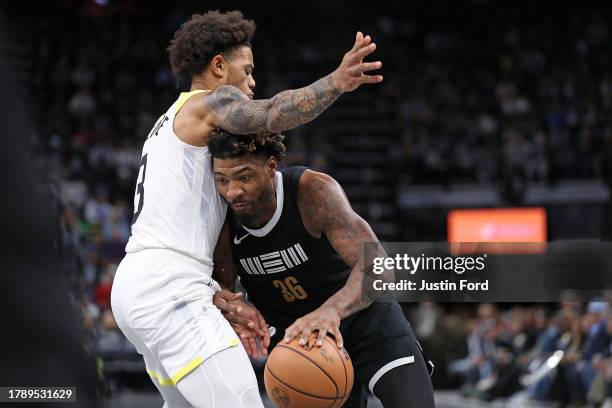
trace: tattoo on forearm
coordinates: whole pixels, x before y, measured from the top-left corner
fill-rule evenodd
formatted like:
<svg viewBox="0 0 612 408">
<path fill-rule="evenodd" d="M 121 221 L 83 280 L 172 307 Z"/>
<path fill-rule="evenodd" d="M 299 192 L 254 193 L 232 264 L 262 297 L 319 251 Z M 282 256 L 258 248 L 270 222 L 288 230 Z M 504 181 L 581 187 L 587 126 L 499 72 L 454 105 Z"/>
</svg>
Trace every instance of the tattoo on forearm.
<svg viewBox="0 0 612 408">
<path fill-rule="evenodd" d="M 325 110 L 341 95 L 341 91 L 336 88 L 330 74 L 309 86 L 295 90 L 290 90 L 282 92 L 272 98 L 273 107 L 270 111 L 269 124 L 275 128 L 269 130 L 276 131 L 281 131 L 294 128 L 300 125 L 311 121 Z"/>
<path fill-rule="evenodd" d="M 351 279 L 347 285 L 345 298 L 341 304 L 343 308 L 344 315 L 347 316 L 352 314 L 367 307 L 379 297 L 380 292 L 373 290 L 373 285 L 372 287 L 369 275 L 363 273 L 359 273 Z M 359 268 L 363 267 L 360 263 Z"/>
<path fill-rule="evenodd" d="M 364 283 L 362 274 L 357 273 L 357 275 L 349 277 L 349 280 L 343 289 L 331 297 L 326 303 L 330 306 L 335 308 L 339 311 L 342 318 L 346 317 L 367 307 L 376 300 L 378 293 L 367 293 L 367 288 L 363 287 Z M 354 275 L 357 272 L 353 271 Z"/>
<path fill-rule="evenodd" d="M 219 127 L 227 131 L 238 134 L 260 133 L 266 131 L 279 132 L 291 129 L 311 121 L 326 109 L 343 93 L 336 88 L 330 74 L 312 84 L 301 89 L 283 91 L 268 100 L 250 100 L 237 88 L 230 86 L 220 86 L 205 99 L 207 106 L 216 116 Z"/>
</svg>

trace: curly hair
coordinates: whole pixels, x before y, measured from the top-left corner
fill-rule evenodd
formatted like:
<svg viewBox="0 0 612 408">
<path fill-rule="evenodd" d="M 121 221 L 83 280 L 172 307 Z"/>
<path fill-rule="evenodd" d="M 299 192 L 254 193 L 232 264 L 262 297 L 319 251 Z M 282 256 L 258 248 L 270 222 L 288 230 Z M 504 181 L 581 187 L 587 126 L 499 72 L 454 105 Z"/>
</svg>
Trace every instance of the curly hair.
<svg viewBox="0 0 612 408">
<path fill-rule="evenodd" d="M 214 129 L 208 141 L 208 147 L 213 157 L 224 159 L 241 157 L 247 155 L 253 155 L 266 158 L 273 156 L 280 162 L 285 158 L 286 148 L 284 141 L 285 136 L 282 134 L 268 132 L 264 133 L 247 135 L 236 135 L 220 129 Z"/>
<path fill-rule="evenodd" d="M 189 81 L 195 76 L 201 73 L 215 55 L 228 53 L 241 46 L 251 46 L 251 42 L 256 26 L 253 21 L 245 19 L 242 13 L 236 10 L 225 13 L 216 10 L 201 14 L 195 14 L 177 30 L 167 49 L 173 73 L 180 82 Z"/>
</svg>

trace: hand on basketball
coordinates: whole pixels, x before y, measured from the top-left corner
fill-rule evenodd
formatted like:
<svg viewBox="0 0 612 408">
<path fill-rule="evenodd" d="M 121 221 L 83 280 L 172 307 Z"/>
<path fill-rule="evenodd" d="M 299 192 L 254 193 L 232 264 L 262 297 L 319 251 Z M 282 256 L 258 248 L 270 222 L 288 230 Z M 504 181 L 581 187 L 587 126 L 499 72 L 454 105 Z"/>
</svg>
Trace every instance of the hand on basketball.
<svg viewBox="0 0 612 408">
<path fill-rule="evenodd" d="M 366 72 L 380 69 L 382 66 L 382 61 L 368 62 L 363 62 L 364 58 L 374 52 L 376 48 L 376 44 L 371 42 L 371 37 L 368 35 L 364 37 L 362 33 L 358 31 L 353 48 L 345 54 L 339 67 L 331 74 L 335 85 L 339 89 L 343 92 L 349 92 L 354 90 L 363 84 L 372 83 L 379 83 L 383 81 L 382 75 L 365 75 Z"/>
<path fill-rule="evenodd" d="M 296 320 L 291 326 L 286 329 L 285 333 L 284 342 L 288 343 L 297 336 L 299 338 L 298 343 L 305 348 L 309 348 L 308 340 L 312 332 L 318 331 L 318 336 L 315 345 L 321 347 L 323 343 L 325 336 L 329 333 L 335 338 L 338 348 L 343 348 L 343 340 L 339 329 L 340 325 L 340 317 L 335 308 L 323 306 L 308 314 Z"/>
</svg>

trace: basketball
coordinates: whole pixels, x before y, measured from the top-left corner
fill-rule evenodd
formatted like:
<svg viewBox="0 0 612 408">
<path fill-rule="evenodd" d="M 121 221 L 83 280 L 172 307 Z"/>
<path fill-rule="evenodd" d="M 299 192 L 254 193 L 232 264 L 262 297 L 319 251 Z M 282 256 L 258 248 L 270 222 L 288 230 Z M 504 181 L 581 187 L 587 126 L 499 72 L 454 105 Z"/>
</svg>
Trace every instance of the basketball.
<svg viewBox="0 0 612 408">
<path fill-rule="evenodd" d="M 353 384 L 353 366 L 350 358 L 345 349 L 338 349 L 334 340 L 327 335 L 321 347 L 314 346 L 318 334 L 313 333 L 309 340 L 310 349 L 306 350 L 298 344 L 298 338 L 294 339 L 289 343 L 280 343 L 274 348 L 267 361 L 264 372 L 265 386 L 269 397 L 278 408 L 336 408 L 341 407 L 350 394 Z"/>
</svg>

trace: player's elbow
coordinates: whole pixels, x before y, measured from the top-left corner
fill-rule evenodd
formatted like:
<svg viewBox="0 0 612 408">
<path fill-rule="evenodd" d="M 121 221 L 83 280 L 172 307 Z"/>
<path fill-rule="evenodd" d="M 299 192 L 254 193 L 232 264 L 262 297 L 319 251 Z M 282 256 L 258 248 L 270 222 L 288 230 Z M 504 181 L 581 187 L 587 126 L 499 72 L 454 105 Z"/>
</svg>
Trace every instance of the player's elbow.
<svg viewBox="0 0 612 408">
<path fill-rule="evenodd" d="M 273 133 L 280 133 L 284 131 L 288 130 L 292 128 L 287 122 L 282 120 L 280 115 L 276 114 L 277 113 L 271 110 L 268 113 L 266 123 L 266 131 Z"/>
</svg>

